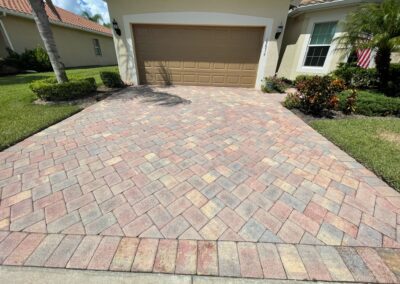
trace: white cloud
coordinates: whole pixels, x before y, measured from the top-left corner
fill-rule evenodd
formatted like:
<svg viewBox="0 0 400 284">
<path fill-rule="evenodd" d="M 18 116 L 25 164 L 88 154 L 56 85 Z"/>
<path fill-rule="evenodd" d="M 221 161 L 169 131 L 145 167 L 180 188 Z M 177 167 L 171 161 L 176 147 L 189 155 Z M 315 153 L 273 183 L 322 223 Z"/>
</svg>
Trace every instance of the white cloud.
<svg viewBox="0 0 400 284">
<path fill-rule="evenodd" d="M 55 5 L 70 11 L 74 13 L 80 15 L 83 11 L 87 11 L 92 15 L 96 14 L 100 14 L 106 23 L 110 22 L 110 20 L 107 5 L 105 1 L 101 0 L 52 0 L 54 4 Z"/>
</svg>

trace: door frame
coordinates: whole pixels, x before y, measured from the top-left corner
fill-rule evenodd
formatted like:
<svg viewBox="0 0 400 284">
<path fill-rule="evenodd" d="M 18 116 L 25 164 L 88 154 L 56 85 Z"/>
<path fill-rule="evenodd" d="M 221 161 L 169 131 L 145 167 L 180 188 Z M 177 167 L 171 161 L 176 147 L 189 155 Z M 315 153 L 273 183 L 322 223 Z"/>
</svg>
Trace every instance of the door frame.
<svg viewBox="0 0 400 284">
<path fill-rule="evenodd" d="M 260 89 L 265 75 L 265 71 L 267 63 L 268 43 L 271 38 L 273 23 L 273 19 L 260 17 L 223 13 L 197 12 L 167 12 L 165 13 L 156 13 L 138 14 L 126 15 L 123 17 L 124 27 L 127 32 L 126 38 L 128 51 L 127 54 L 127 67 L 131 70 L 133 70 L 130 80 L 133 84 L 137 85 L 139 82 L 139 75 L 137 65 L 137 60 L 135 48 L 135 40 L 133 30 L 133 25 L 138 24 L 152 24 L 204 26 L 224 26 L 257 27 L 264 27 L 264 31 L 263 42 L 259 61 L 255 88 Z"/>
</svg>

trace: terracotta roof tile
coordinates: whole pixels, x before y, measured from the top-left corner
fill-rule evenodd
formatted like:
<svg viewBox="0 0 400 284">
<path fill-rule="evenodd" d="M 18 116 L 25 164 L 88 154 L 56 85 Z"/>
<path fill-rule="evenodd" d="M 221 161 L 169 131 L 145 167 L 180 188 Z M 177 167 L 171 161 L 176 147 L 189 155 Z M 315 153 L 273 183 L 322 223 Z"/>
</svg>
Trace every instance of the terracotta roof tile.
<svg viewBox="0 0 400 284">
<path fill-rule="evenodd" d="M 60 22 L 74 26 L 82 29 L 104 33 L 110 35 L 112 34 L 110 29 L 73 13 L 58 7 L 56 8 L 61 18 L 61 22 L 57 17 L 46 5 L 46 11 L 50 19 L 55 22 Z M 0 0 L 0 10 L 1 8 L 24 14 L 30 15 L 32 14 L 32 10 L 28 0 Z"/>
</svg>

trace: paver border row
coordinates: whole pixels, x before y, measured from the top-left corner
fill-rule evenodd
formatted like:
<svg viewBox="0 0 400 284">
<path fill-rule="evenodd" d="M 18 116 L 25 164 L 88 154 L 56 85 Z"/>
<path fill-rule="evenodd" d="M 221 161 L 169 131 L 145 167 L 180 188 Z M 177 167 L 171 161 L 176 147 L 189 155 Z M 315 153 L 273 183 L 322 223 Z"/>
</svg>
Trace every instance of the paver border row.
<svg viewBox="0 0 400 284">
<path fill-rule="evenodd" d="M 61 234 L 46 234 L 0 231 L 0 264 L 7 266 L 17 266 L 59 268 L 105 271 L 161 273 L 171 274 L 270 279 L 357 282 L 400 283 L 400 249 L 391 249 L 364 247 L 353 247 L 260 243 L 220 241 L 205 241 L 161 239 L 145 239 L 121 237 L 65 235 Z"/>
</svg>

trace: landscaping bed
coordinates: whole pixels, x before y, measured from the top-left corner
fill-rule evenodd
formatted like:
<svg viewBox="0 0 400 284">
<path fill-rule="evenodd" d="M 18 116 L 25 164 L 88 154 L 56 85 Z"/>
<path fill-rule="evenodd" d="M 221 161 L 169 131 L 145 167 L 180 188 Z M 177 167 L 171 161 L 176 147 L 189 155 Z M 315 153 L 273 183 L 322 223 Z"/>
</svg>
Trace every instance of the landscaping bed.
<svg viewBox="0 0 400 284">
<path fill-rule="evenodd" d="M 54 74 L 51 72 L 46 73 L 39 73 L 23 74 L 12 76 L 0 77 L 0 151 L 47 127 L 56 123 L 80 111 L 84 106 L 78 102 L 50 104 L 33 104 L 38 99 L 28 86 L 35 81 L 53 78 Z M 117 67 L 113 66 L 111 67 L 88 68 L 82 69 L 71 69 L 66 71 L 70 79 L 78 80 L 90 77 L 94 78 L 98 87 L 101 83 L 100 72 L 105 71 L 117 71 Z"/>
<path fill-rule="evenodd" d="M 400 85 L 400 66 L 395 64 L 391 66 L 389 87 L 384 92 L 377 90 L 380 83 L 377 79 L 376 70 L 372 69 L 363 69 L 352 64 L 342 64 L 332 74 L 325 76 L 298 76 L 292 84 L 296 91 L 288 92 L 283 104 L 300 118 L 357 160 L 373 171 L 396 190 L 400 191 Z M 277 92 L 282 93 L 283 88 L 287 87 L 288 79 L 271 77 L 265 79 L 263 90 L 267 92 Z"/>
</svg>

